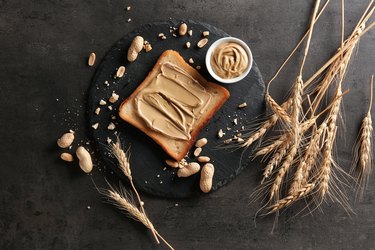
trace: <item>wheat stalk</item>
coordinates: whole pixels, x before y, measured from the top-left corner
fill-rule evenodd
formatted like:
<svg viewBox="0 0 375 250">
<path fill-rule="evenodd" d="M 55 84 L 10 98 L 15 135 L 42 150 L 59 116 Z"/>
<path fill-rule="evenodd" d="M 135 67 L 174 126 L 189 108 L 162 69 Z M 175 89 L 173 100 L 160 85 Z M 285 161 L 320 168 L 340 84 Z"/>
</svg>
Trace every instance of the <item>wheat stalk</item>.
<svg viewBox="0 0 375 250">
<path fill-rule="evenodd" d="M 352 175 L 356 177 L 357 183 L 357 195 L 359 199 L 363 199 L 363 193 L 368 183 L 369 177 L 372 172 L 372 135 L 373 131 L 371 111 L 372 106 L 373 94 L 373 80 L 374 76 L 372 75 L 370 85 L 370 98 L 369 107 L 366 115 L 362 122 L 358 138 L 355 145 L 354 158 L 351 171 Z"/>
</svg>

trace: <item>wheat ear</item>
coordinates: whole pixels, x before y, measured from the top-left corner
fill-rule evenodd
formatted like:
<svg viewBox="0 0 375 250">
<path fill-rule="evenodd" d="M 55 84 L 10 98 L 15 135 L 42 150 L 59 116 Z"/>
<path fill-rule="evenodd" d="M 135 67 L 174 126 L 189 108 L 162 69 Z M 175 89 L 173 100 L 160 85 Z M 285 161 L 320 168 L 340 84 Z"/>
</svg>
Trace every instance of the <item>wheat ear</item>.
<svg viewBox="0 0 375 250">
<path fill-rule="evenodd" d="M 315 186 L 315 183 L 308 183 L 303 186 L 299 188 L 296 192 L 291 195 L 289 195 L 286 197 L 280 200 L 277 200 L 275 203 L 268 207 L 268 212 L 265 214 L 269 214 L 274 213 L 280 210 L 289 206 L 295 202 L 303 197 L 305 197 L 309 194 L 311 193 Z"/>
<path fill-rule="evenodd" d="M 112 145 L 111 149 L 113 154 L 116 158 L 118 161 L 119 165 L 118 165 L 120 169 L 128 179 L 132 188 L 132 189 L 136 195 L 141 210 L 143 214 L 147 217 L 147 215 L 144 209 L 144 203 L 141 199 L 139 194 L 133 182 L 130 165 L 129 158 L 126 152 L 125 153 L 121 146 L 120 140 L 118 137 L 116 143 L 112 143 Z M 157 236 L 155 231 L 151 228 L 151 230 L 155 239 L 158 245 L 160 243 Z"/>
<path fill-rule="evenodd" d="M 277 117 L 283 121 L 287 122 L 289 124 L 291 123 L 291 119 L 290 119 L 289 115 L 284 108 L 277 103 L 267 92 L 265 95 L 265 100 L 266 102 L 273 112 L 273 113 L 277 115 Z"/>
<path fill-rule="evenodd" d="M 284 141 L 277 151 L 273 154 L 272 158 L 270 159 L 263 171 L 261 183 L 262 185 L 266 179 L 271 175 L 275 167 L 279 165 L 286 154 L 291 144 L 291 140 L 287 139 L 289 140 Z"/>
<path fill-rule="evenodd" d="M 362 122 L 358 138 L 355 145 L 354 158 L 351 173 L 356 177 L 357 183 L 357 195 L 359 199 L 363 199 L 363 193 L 368 183 L 369 177 L 372 172 L 372 135 L 373 131 L 371 111 L 373 95 L 373 80 L 374 76 L 372 76 L 370 84 L 370 101 L 368 111 L 365 117 Z"/>
<path fill-rule="evenodd" d="M 120 186 L 120 190 L 118 191 L 110 185 L 110 189 L 105 190 L 105 189 L 100 191 L 101 194 L 107 197 L 112 200 L 112 202 L 117 208 L 126 212 L 130 215 L 130 217 L 140 222 L 145 226 L 165 243 L 170 249 L 175 249 L 157 232 L 152 223 L 149 219 L 146 214 L 139 210 L 127 193 L 125 189 Z"/>
</svg>

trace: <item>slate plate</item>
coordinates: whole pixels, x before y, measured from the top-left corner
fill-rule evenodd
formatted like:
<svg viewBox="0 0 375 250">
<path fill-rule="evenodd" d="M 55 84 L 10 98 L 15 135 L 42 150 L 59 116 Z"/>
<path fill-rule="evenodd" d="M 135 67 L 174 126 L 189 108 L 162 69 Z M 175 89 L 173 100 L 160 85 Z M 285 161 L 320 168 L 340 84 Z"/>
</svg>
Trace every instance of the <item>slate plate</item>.
<svg viewBox="0 0 375 250">
<path fill-rule="evenodd" d="M 192 57 L 194 61 L 194 66 L 201 65 L 201 74 L 209 80 L 214 81 L 209 75 L 204 63 L 205 54 L 210 44 L 218 39 L 229 35 L 223 31 L 211 25 L 184 19 L 189 29 L 193 29 L 193 36 L 173 37 L 170 31 L 171 27 L 178 27 L 181 21 L 173 20 L 145 25 L 126 35 L 114 45 L 101 62 L 97 69 L 89 90 L 88 109 L 89 126 L 92 131 L 92 135 L 105 166 L 112 169 L 119 175 L 125 178 L 117 169 L 116 162 L 108 151 L 107 138 L 115 139 L 117 133 L 126 148 L 131 150 L 131 165 L 134 182 L 138 189 L 149 194 L 163 197 L 180 198 L 200 194 L 199 183 L 200 174 L 185 178 L 177 178 L 176 171 L 165 164 L 165 160 L 169 158 L 159 146 L 144 134 L 118 118 L 118 108 L 122 101 L 128 97 L 144 79 L 164 50 L 171 49 L 178 51 L 186 61 Z M 251 71 L 247 77 L 238 83 L 231 85 L 223 85 L 232 93 L 230 98 L 202 131 L 199 138 L 206 137 L 209 142 L 203 149 L 202 155 L 208 155 L 215 167 L 215 173 L 213 181 L 213 190 L 216 190 L 230 181 L 241 172 L 244 167 L 248 165 L 249 161 L 247 157 L 241 158 L 241 150 L 236 151 L 225 149 L 218 149 L 217 145 L 223 140 L 241 132 L 242 127 L 261 115 L 264 111 L 264 82 L 255 61 Z M 152 44 L 153 49 L 148 53 L 142 51 L 135 63 L 130 63 L 126 61 L 127 50 L 134 36 L 139 34 Z M 196 48 L 196 44 L 201 38 L 201 33 L 206 30 L 210 32 L 208 45 L 201 49 Z M 115 104 L 111 104 L 112 110 L 108 109 L 108 99 L 113 91 L 121 96 Z M 126 75 L 120 79 L 114 79 L 117 68 L 122 65 L 126 67 Z M 220 141 L 217 137 L 217 132 L 222 128 L 226 134 Z M 117 125 L 115 131 L 111 131 L 106 128 L 111 121 Z M 238 109 L 238 105 L 246 101 L 249 106 L 243 109 Z M 164 33 L 167 37 L 166 41 L 158 38 L 159 33 Z M 91 124 L 100 123 L 97 130 L 92 129 Z M 107 105 L 99 106 L 100 99 L 107 101 Z M 97 107 L 101 108 L 100 114 L 95 116 L 94 112 Z M 184 47 L 188 40 L 192 45 L 190 49 Z M 238 121 L 237 126 L 232 122 L 236 117 Z"/>
</svg>

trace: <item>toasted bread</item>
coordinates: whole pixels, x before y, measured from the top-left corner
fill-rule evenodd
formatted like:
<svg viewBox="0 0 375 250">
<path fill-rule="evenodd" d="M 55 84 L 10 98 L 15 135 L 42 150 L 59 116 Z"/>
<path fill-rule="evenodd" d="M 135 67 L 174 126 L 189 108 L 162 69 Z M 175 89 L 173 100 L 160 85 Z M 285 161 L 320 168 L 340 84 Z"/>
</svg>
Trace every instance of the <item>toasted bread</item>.
<svg viewBox="0 0 375 250">
<path fill-rule="evenodd" d="M 124 100 L 119 109 L 119 114 L 122 119 L 136 127 L 153 139 L 156 143 L 160 145 L 167 154 L 177 161 L 181 160 L 187 153 L 195 141 L 200 131 L 209 121 L 225 102 L 229 97 L 229 93 L 224 87 L 206 80 L 175 51 L 171 50 L 166 50 L 159 58 L 157 62 L 146 78 L 128 98 Z"/>
</svg>

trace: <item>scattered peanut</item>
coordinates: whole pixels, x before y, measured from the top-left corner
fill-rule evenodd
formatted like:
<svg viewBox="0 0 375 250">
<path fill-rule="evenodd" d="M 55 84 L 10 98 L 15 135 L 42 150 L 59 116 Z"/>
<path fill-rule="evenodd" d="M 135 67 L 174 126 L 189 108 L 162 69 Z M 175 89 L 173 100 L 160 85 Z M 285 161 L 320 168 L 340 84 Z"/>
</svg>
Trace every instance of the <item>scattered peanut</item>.
<svg viewBox="0 0 375 250">
<path fill-rule="evenodd" d="M 194 31 L 190 30 L 187 32 L 189 36 L 192 36 L 193 32 Z"/>
<path fill-rule="evenodd" d="M 190 42 L 186 42 L 185 46 L 187 47 L 185 48 L 190 48 L 191 44 Z"/>
<path fill-rule="evenodd" d="M 193 154 L 194 154 L 195 157 L 198 157 L 202 151 L 202 149 L 203 148 L 199 147 L 195 149 Z"/>
<path fill-rule="evenodd" d="M 82 170 L 86 173 L 90 173 L 92 171 L 93 167 L 93 165 L 90 153 L 83 147 L 81 146 L 77 148 L 76 153 L 77 157 L 79 160 L 79 165 Z"/>
<path fill-rule="evenodd" d="M 136 36 L 133 40 L 128 50 L 127 58 L 129 62 L 133 62 L 137 59 L 138 55 L 138 53 L 142 50 L 144 41 L 143 37 L 139 36 Z"/>
<path fill-rule="evenodd" d="M 60 156 L 61 159 L 67 162 L 72 162 L 73 160 L 73 156 L 69 153 L 62 153 Z"/>
<path fill-rule="evenodd" d="M 74 133 L 70 132 L 63 134 L 57 141 L 57 145 L 61 148 L 68 148 L 73 143 L 75 136 L 74 138 Z"/>
<path fill-rule="evenodd" d="M 109 104 L 108 109 L 112 111 L 113 109 L 111 105 L 110 106 Z"/>
<path fill-rule="evenodd" d="M 113 92 L 110 98 L 109 99 L 110 104 L 111 103 L 115 103 L 119 98 L 119 94 L 118 96 L 117 94 Z"/>
<path fill-rule="evenodd" d="M 214 165 L 210 163 L 208 163 L 204 165 L 201 172 L 200 181 L 200 189 L 203 191 L 201 192 L 207 193 L 211 191 L 212 187 L 212 183 L 214 172 Z"/>
<path fill-rule="evenodd" d="M 95 63 L 96 58 L 96 54 L 93 52 L 91 53 L 90 53 L 88 61 L 88 64 L 90 67 L 94 65 Z"/>
<path fill-rule="evenodd" d="M 198 140 L 197 140 L 195 144 L 196 147 L 202 147 L 206 145 L 208 141 L 206 138 L 202 138 Z"/>
<path fill-rule="evenodd" d="M 120 66 L 117 71 L 116 73 L 116 77 L 118 78 L 122 78 L 126 70 L 127 69 L 123 66 Z"/>
<path fill-rule="evenodd" d="M 203 37 L 205 37 L 209 36 L 209 31 L 203 31 L 202 34 Z"/>
<path fill-rule="evenodd" d="M 166 159 L 168 160 L 165 161 L 167 165 L 173 168 L 178 168 L 179 164 L 178 162 L 171 160 Z"/>
<path fill-rule="evenodd" d="M 187 25 L 186 23 L 182 23 L 179 27 L 179 34 L 180 36 L 184 36 L 187 32 Z"/>
<path fill-rule="evenodd" d="M 101 99 L 99 102 L 99 105 L 103 105 L 102 106 L 107 104 L 106 101 L 105 101 Z"/>
<path fill-rule="evenodd" d="M 198 161 L 202 163 L 206 163 L 210 161 L 210 157 L 206 156 L 199 156 L 198 159 Z"/>
<path fill-rule="evenodd" d="M 91 127 L 96 130 L 98 128 L 99 124 L 100 123 L 96 123 L 91 126 Z"/>
<path fill-rule="evenodd" d="M 99 115 L 99 114 L 101 110 L 98 106 L 95 111 L 95 114 L 98 115 Z"/>
<path fill-rule="evenodd" d="M 199 172 L 200 168 L 200 166 L 199 164 L 195 162 L 190 162 L 186 167 L 178 169 L 177 176 L 180 177 L 188 177 Z"/>
<path fill-rule="evenodd" d="M 208 39 L 206 38 L 201 39 L 199 42 L 198 40 L 197 46 L 198 48 L 202 48 L 208 43 Z"/>
<path fill-rule="evenodd" d="M 238 108 L 242 108 L 247 107 L 247 103 L 245 102 L 240 104 L 239 103 Z"/>
<path fill-rule="evenodd" d="M 107 128 L 109 130 L 114 130 L 116 126 L 115 125 L 114 123 L 110 122 Z"/>
<path fill-rule="evenodd" d="M 193 58 L 189 58 L 188 62 L 191 64 L 194 64 L 194 62 Z"/>
</svg>

